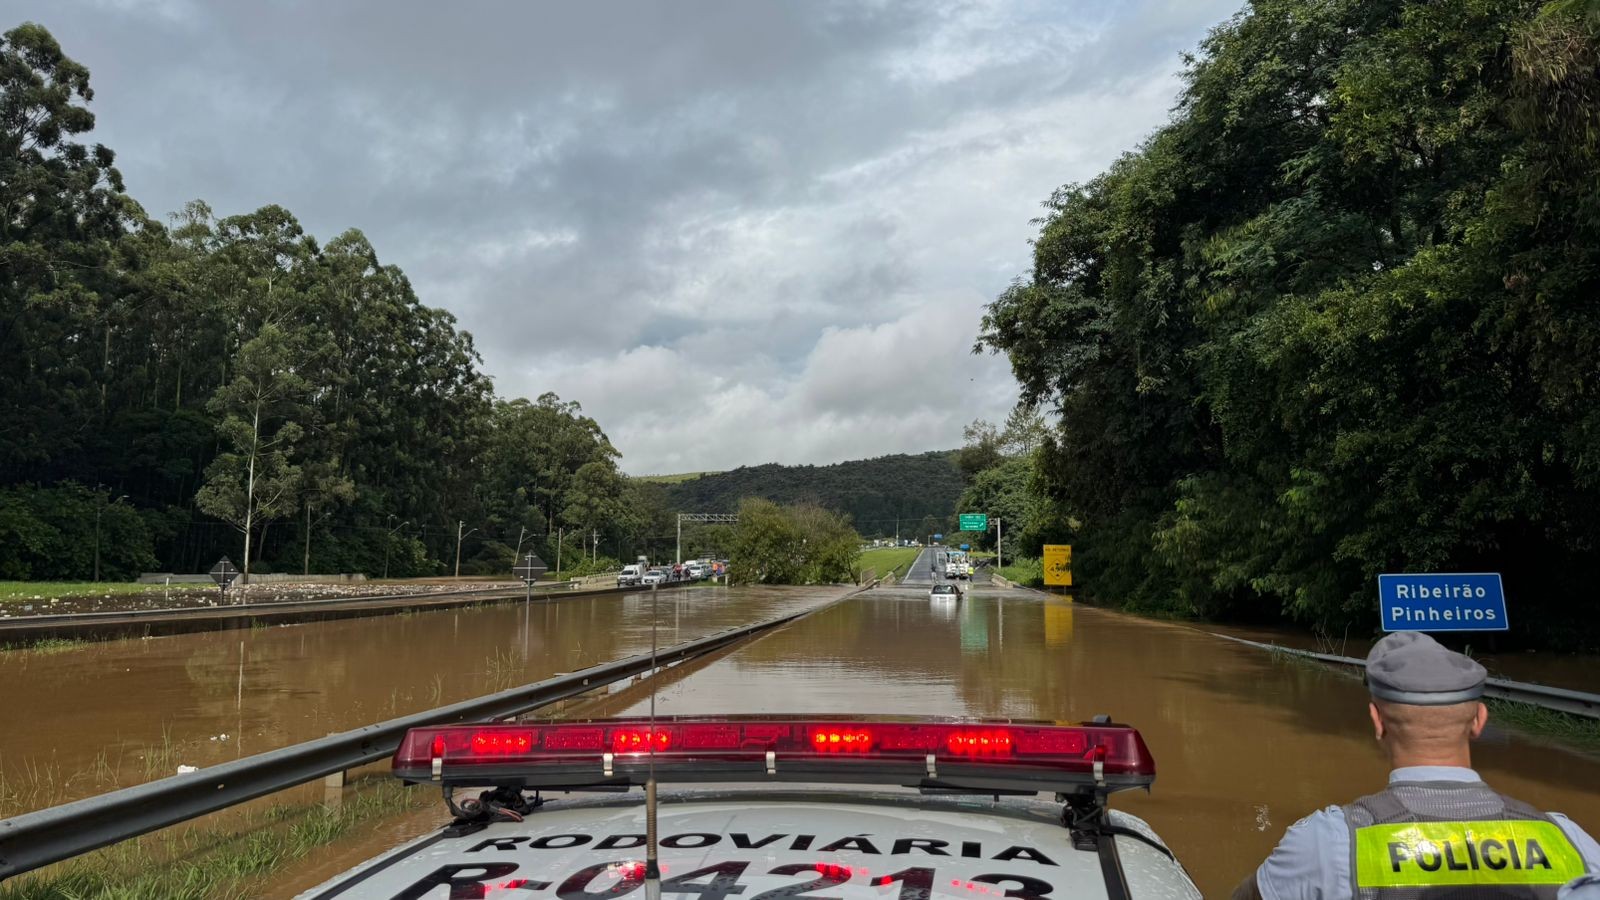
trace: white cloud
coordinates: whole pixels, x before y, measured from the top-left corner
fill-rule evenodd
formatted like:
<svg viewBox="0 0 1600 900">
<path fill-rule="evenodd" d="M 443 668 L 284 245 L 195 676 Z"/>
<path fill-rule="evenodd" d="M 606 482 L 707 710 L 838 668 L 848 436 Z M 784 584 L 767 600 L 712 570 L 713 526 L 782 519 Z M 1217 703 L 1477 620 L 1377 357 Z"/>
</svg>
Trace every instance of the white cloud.
<svg viewBox="0 0 1600 900">
<path fill-rule="evenodd" d="M 550 389 L 581 403 L 610 434 L 632 473 L 725 468 L 768 461 L 802 463 L 954 447 L 972 417 L 1003 418 L 1015 392 L 1004 360 L 970 355 L 984 304 L 1027 269 L 1039 206 L 1061 183 L 1089 179 L 1165 120 L 1178 88 L 1178 56 L 1240 0 L 872 0 L 779 4 L 723 0 L 640 1 L 621 19 L 603 4 L 509 4 L 464 10 L 423 0 L 195 4 L 190 0 L 85 0 L 62 4 L 48 23 L 67 51 L 95 72 L 97 139 L 114 148 L 132 194 L 157 215 L 202 196 L 223 216 L 279 202 L 324 241 L 348 227 L 362 228 L 384 259 L 407 272 L 425 303 L 448 308 L 474 336 L 501 394 L 535 396 Z"/>
</svg>

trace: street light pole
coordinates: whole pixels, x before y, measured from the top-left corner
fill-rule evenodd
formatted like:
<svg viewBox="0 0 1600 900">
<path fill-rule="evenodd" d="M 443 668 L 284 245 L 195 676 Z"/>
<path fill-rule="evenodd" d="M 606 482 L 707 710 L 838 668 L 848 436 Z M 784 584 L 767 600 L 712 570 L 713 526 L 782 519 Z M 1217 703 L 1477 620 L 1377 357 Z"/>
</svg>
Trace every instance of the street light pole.
<svg viewBox="0 0 1600 900">
<path fill-rule="evenodd" d="M 383 578 L 387 579 L 388 577 L 390 554 L 392 547 L 392 538 L 395 533 L 409 524 L 408 520 L 388 530 L 385 542 L 385 555 L 383 571 Z M 395 514 L 389 514 L 386 519 L 386 523 L 394 518 Z"/>
<path fill-rule="evenodd" d="M 464 537 L 478 530 L 476 527 L 463 533 L 464 524 L 464 520 L 458 522 L 458 538 L 456 550 L 454 577 L 459 578 L 461 548 Z"/>
</svg>

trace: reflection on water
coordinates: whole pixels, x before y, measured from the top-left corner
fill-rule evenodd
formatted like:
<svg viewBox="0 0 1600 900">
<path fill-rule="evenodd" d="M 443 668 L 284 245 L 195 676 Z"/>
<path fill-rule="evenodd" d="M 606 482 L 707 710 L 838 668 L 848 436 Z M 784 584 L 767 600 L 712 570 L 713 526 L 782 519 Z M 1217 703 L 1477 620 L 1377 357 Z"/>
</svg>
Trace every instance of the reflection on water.
<svg viewBox="0 0 1600 900">
<path fill-rule="evenodd" d="M 176 773 L 178 765 L 210 765 L 646 651 L 650 645 L 650 595 L 638 593 L 590 599 L 510 604 L 391 616 L 97 643 L 62 652 L 0 651 L 0 682 L 5 688 L 0 746 L 0 817 Z M 663 592 L 659 597 L 661 646 L 795 610 L 840 595 L 840 588 L 697 588 Z"/>
<path fill-rule="evenodd" d="M 660 689 L 657 706 L 663 713 L 786 712 L 1008 717 L 1080 722 L 1102 712 L 1141 728 L 1156 757 L 1160 776 L 1152 794 L 1121 794 L 1115 804 L 1148 819 L 1175 848 L 1207 897 L 1226 893 L 1267 853 L 1289 824 L 1324 804 L 1345 802 L 1381 787 L 1388 773 L 1365 716 L 1367 696 L 1359 679 L 1287 661 L 1180 626 L 1140 620 L 1029 593 L 976 590 L 961 605 L 931 603 L 921 591 L 881 589 L 828 609 L 761 639 Z M 1592 831 L 1600 830 L 1600 760 L 1556 749 L 1492 728 L 1474 752 L 1479 769 L 1496 788 L 1547 808 L 1567 812 Z M 596 714 L 644 714 L 647 704 L 634 690 L 598 705 Z"/>
</svg>

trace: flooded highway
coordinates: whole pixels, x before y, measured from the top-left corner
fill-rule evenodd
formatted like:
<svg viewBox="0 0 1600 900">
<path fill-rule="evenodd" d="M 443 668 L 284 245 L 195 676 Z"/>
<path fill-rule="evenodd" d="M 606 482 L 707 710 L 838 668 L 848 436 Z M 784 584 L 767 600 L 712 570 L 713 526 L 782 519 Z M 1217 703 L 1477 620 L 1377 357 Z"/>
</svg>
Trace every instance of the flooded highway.
<svg viewBox="0 0 1600 900">
<path fill-rule="evenodd" d="M 700 662 L 666 670 L 654 684 L 659 713 L 840 713 L 1027 718 L 1074 722 L 1105 712 L 1142 730 L 1157 760 L 1159 776 L 1152 794 L 1122 793 L 1113 805 L 1147 818 L 1170 843 L 1207 896 L 1222 896 L 1268 852 L 1290 823 L 1322 805 L 1345 802 L 1381 786 L 1388 771 L 1365 718 L 1366 690 L 1356 678 L 1225 641 L 1192 627 L 1146 621 L 1030 591 L 975 585 L 961 604 L 928 601 L 925 570 L 916 582 L 881 588 L 827 607 L 848 588 L 701 588 L 661 593 L 658 620 L 661 646 L 813 605 L 826 609 Z M 0 798 L 9 814 L 173 773 L 178 765 L 202 766 L 644 651 L 652 640 L 649 596 L 523 604 L 95 644 L 60 651 L 0 652 L 0 676 L 9 689 L 4 718 L 9 726 L 0 752 Z M 1496 788 L 1600 828 L 1600 760 L 1491 725 L 1474 752 L 1478 768 Z M 437 828 L 447 815 L 431 804 L 421 812 L 388 818 L 272 874 L 260 896 L 290 896 L 394 845 Z M 649 681 L 569 706 L 558 717 L 642 715 L 649 706 Z"/>
<path fill-rule="evenodd" d="M 930 604 L 924 585 L 877 589 L 750 642 L 714 663 L 664 677 L 656 698 L 660 714 L 796 712 L 1003 717 L 1080 721 L 1104 712 L 1143 731 L 1160 773 L 1152 794 L 1120 794 L 1112 804 L 1147 819 L 1173 847 L 1207 897 L 1223 896 L 1268 853 L 1288 825 L 1322 805 L 1344 803 L 1382 787 L 1388 771 L 1366 716 L 1367 694 L 1360 680 L 1219 639 L 1192 628 L 1141 620 L 1022 590 L 976 587 L 964 603 Z M 1600 760 L 1493 727 L 1489 731 L 1474 748 L 1476 767 L 1495 788 L 1548 809 L 1566 812 L 1591 830 L 1600 829 Z M 574 712 L 595 715 L 643 715 L 649 706 L 636 687 Z"/>
<path fill-rule="evenodd" d="M 0 818 L 176 773 L 179 765 L 202 767 L 647 651 L 651 641 L 649 593 L 524 603 L 519 602 L 454 610 L 73 645 L 52 649 L 0 651 L 0 682 L 7 692 L 0 718 Z M 768 589 L 699 586 L 660 593 L 660 643 L 665 646 L 832 600 L 847 590 L 839 587 Z"/>
</svg>

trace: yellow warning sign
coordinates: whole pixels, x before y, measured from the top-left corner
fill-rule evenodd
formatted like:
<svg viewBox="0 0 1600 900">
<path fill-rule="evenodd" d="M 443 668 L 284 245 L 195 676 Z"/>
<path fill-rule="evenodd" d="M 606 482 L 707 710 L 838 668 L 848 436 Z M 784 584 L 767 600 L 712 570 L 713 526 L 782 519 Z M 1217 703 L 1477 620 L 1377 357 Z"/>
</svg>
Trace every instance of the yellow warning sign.
<svg viewBox="0 0 1600 900">
<path fill-rule="evenodd" d="M 1072 550 L 1071 545 L 1043 545 L 1043 581 L 1046 586 L 1072 586 L 1071 562 Z"/>
</svg>

